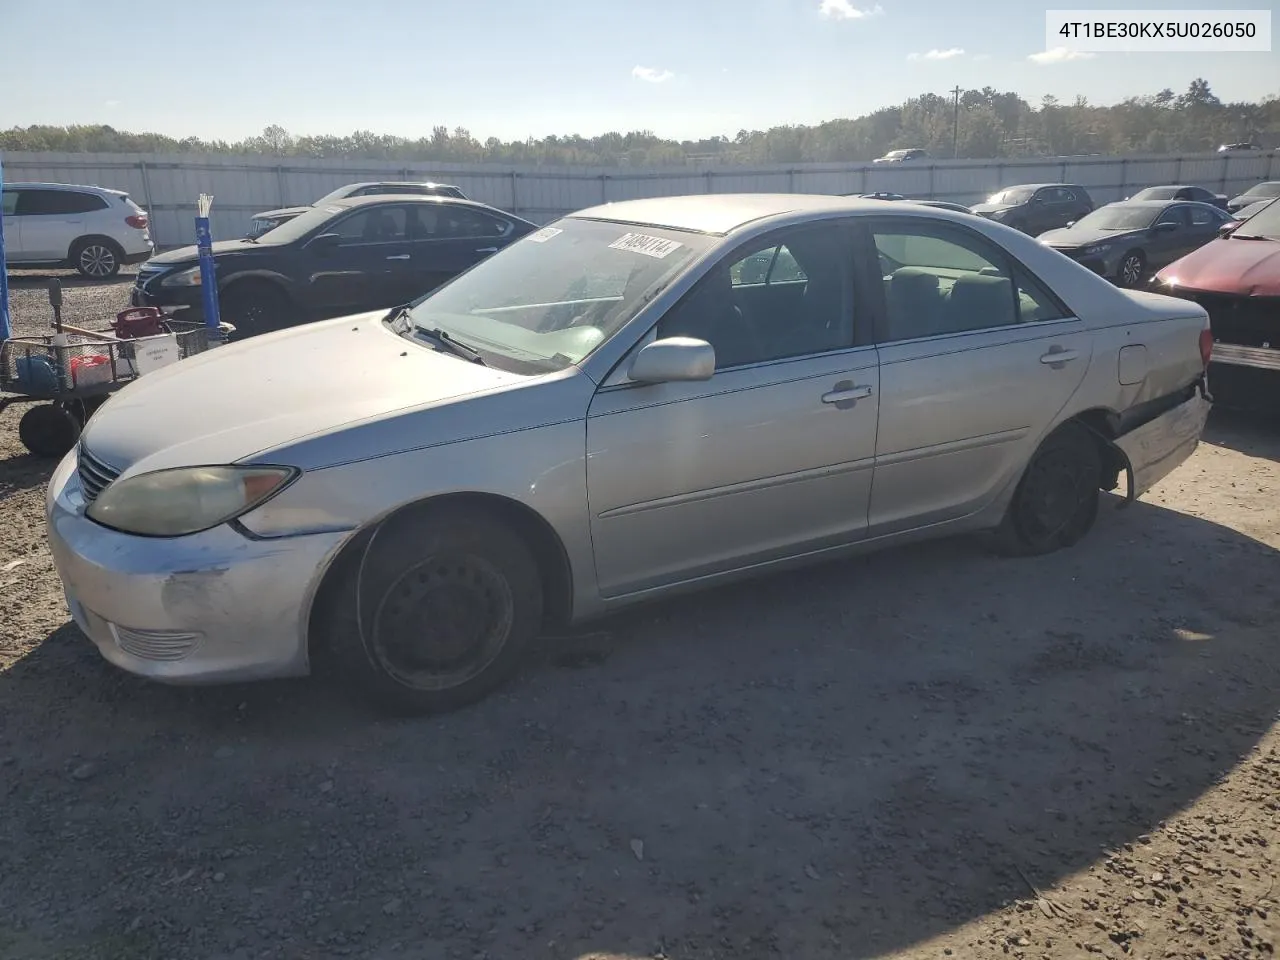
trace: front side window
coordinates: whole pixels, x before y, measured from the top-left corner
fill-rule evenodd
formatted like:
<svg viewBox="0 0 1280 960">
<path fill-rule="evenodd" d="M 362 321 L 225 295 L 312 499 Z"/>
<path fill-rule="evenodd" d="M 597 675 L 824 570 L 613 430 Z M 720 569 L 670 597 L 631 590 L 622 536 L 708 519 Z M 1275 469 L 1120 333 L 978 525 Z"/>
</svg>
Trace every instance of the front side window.
<svg viewBox="0 0 1280 960">
<path fill-rule="evenodd" d="M 884 283 L 886 329 L 880 332 L 881 343 L 974 331 L 1066 317 L 1066 311 L 1045 288 L 995 246 L 968 231 L 927 224 L 884 224 L 873 225 L 873 235 Z"/>
<path fill-rule="evenodd" d="M 4 190 L 2 196 L 2 206 L 0 210 L 4 216 L 13 216 L 15 213 L 19 195 L 17 191 L 13 190 Z"/>
<path fill-rule="evenodd" d="M 526 372 L 547 372 L 578 363 L 621 329 L 637 312 L 716 239 L 700 234 L 662 228 L 566 218 L 520 239 L 415 303 L 408 314 L 413 326 L 424 331 L 440 329 L 479 351 L 487 363 Z"/>
<path fill-rule="evenodd" d="M 1186 208 L 1182 206 L 1174 206 L 1163 209 L 1155 223 L 1157 225 L 1167 223 L 1180 227 L 1186 224 Z"/>
<path fill-rule="evenodd" d="M 1204 226 L 1218 223 L 1222 221 L 1214 209 L 1204 206 L 1195 206 L 1188 208 L 1190 216 L 1190 221 L 1193 226 Z"/>
<path fill-rule="evenodd" d="M 851 254 L 845 230 L 837 224 L 821 224 L 788 231 L 780 238 L 730 255 L 717 265 L 658 323 L 658 337 L 682 336 L 705 340 L 715 349 L 717 370 L 846 348 L 853 344 L 853 319 L 851 299 Z"/>
<path fill-rule="evenodd" d="M 328 232 L 336 233 L 341 239 L 342 245 L 385 243 L 406 240 L 406 213 L 404 208 L 399 206 L 379 206 L 361 210 L 334 223 Z"/>
</svg>

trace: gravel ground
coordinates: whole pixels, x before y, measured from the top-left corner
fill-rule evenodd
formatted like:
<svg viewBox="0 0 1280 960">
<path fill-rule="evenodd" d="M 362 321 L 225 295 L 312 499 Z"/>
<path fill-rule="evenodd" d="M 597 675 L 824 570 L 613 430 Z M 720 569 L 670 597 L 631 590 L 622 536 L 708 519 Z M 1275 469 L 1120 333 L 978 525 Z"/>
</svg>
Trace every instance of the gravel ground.
<svg viewBox="0 0 1280 960">
<path fill-rule="evenodd" d="M 187 691 L 148 684 L 108 668 L 69 622 L 45 544 L 41 507 L 48 466 L 22 455 L 11 410 L 0 424 L 0 958 L 514 958 L 814 958 L 1055 957 L 1236 958 L 1272 956 L 1277 933 L 1275 865 L 1280 778 L 1277 616 L 1280 426 L 1216 414 L 1196 457 L 1130 510 L 1107 503 L 1095 531 L 1075 549 L 1037 560 L 996 561 L 966 540 L 912 547 L 651 607 L 606 623 L 598 634 L 549 646 L 512 687 L 476 707 L 444 718 L 391 722 L 371 716 L 339 691 L 309 681 Z M 67 320 L 93 320 L 123 307 L 126 284 L 68 287 Z M 40 281 L 17 278 L 12 295 L 22 330 L 42 326 L 48 314 Z"/>
</svg>

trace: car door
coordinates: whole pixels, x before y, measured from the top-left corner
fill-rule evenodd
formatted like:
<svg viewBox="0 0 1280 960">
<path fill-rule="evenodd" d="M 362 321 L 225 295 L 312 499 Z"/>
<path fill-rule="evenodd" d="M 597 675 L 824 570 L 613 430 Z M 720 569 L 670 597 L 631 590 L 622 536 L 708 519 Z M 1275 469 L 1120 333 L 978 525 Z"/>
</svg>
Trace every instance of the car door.
<svg viewBox="0 0 1280 960">
<path fill-rule="evenodd" d="M 1190 249 L 1189 244 L 1190 224 L 1186 212 L 1187 204 L 1171 204 L 1163 209 L 1153 222 L 1142 245 L 1149 270 L 1157 270 L 1179 258 Z"/>
<path fill-rule="evenodd" d="M 869 535 L 876 536 L 963 518 L 985 507 L 1026 464 L 1045 429 L 1078 387 L 1090 362 L 1092 341 L 1082 322 L 997 245 L 962 225 L 905 217 L 868 220 L 864 242 L 876 275 L 883 278 L 876 333 L 880 359 L 880 404 L 874 480 L 869 513 Z"/>
<path fill-rule="evenodd" d="M 515 236 L 515 226 L 512 221 L 469 206 L 444 203 L 424 203 L 410 207 L 410 235 L 413 241 L 414 287 L 417 295 L 425 294 L 509 244 Z"/>
<path fill-rule="evenodd" d="M 1057 196 L 1057 188 L 1051 187 L 1045 187 L 1038 190 L 1028 202 L 1027 220 L 1028 228 L 1027 232 L 1032 236 L 1036 236 L 1050 229 L 1066 225 L 1058 222 L 1059 215 L 1056 211 L 1059 207 Z"/>
<path fill-rule="evenodd" d="M 327 247 L 313 241 L 302 251 L 306 261 L 306 285 L 308 306 L 324 317 L 394 306 L 411 300 L 416 287 L 413 274 L 412 247 L 407 235 L 407 214 L 404 204 L 382 203 L 360 206 L 322 228 L 321 234 L 337 234 L 337 246 Z"/>
<path fill-rule="evenodd" d="M 1187 242 L 1180 256 L 1184 255 L 1217 238 L 1219 227 L 1230 219 L 1217 208 L 1204 204 L 1187 204 L 1186 212 L 1189 223 Z"/>
<path fill-rule="evenodd" d="M 605 597 L 614 597 L 847 544 L 865 536 L 876 428 L 877 364 L 875 347 L 855 339 L 855 318 L 868 315 L 863 298 L 851 285 L 849 231 L 830 222 L 794 228 L 742 245 L 719 260 L 693 288 L 660 319 L 648 337 L 692 336 L 709 342 L 716 350 L 716 370 L 707 381 L 653 384 L 607 381 L 590 405 L 587 422 L 587 476 L 591 526 L 599 588 Z M 782 244 L 794 254 L 807 279 L 785 305 L 734 284 L 745 260 L 771 255 Z"/>
<path fill-rule="evenodd" d="M 85 213 L 93 209 L 102 209 L 107 204 L 98 197 L 69 190 L 25 188 L 20 191 L 15 210 L 16 215 L 21 222 L 21 243 L 24 259 L 31 261 L 59 261 L 68 257 L 71 245 L 85 233 Z"/>
<path fill-rule="evenodd" d="M 6 188 L 1 195 L 3 205 L 0 209 L 2 213 L 4 250 L 5 263 L 18 263 L 24 258 L 21 240 L 21 221 L 16 215 L 16 207 L 19 195 L 19 190 Z"/>
</svg>

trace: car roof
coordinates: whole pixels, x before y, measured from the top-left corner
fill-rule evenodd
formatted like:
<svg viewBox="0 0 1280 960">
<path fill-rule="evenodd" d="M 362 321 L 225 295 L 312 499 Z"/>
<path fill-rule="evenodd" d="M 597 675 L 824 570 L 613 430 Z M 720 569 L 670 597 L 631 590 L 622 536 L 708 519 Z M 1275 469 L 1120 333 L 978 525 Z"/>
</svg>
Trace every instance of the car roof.
<svg viewBox="0 0 1280 960">
<path fill-rule="evenodd" d="M 1179 200 L 1172 198 L 1164 199 L 1124 200 L 1114 202 L 1104 206 L 1123 206 L 1139 208 L 1153 208 L 1184 204 L 1189 205 L 1210 206 L 1200 201 Z"/>
<path fill-rule="evenodd" d="M 359 189 L 374 186 L 384 187 L 401 185 L 458 189 L 455 185 L 436 181 L 398 181 L 379 181 L 361 182 L 349 184 L 341 189 Z"/>
<path fill-rule="evenodd" d="M 1052 182 L 1048 183 L 1028 183 L 1012 184 L 1001 187 L 994 192 L 1003 192 L 1007 190 L 1018 189 L 1039 189 L 1049 187 L 1071 187 L 1084 189 L 1079 184 L 1064 182 Z"/>
<path fill-rule="evenodd" d="M 898 204 L 888 205 L 885 201 L 817 194 L 710 194 L 628 200 L 599 205 L 570 214 L 567 218 L 609 221 L 644 226 L 650 226 L 722 236 L 750 223 L 795 213 L 822 214 L 858 213 L 883 214 Z M 930 208 L 935 213 L 950 214 L 940 208 Z"/>
<path fill-rule="evenodd" d="M 83 185 L 46 182 L 12 182 L 6 181 L 3 189 L 42 189 L 76 191 L 88 191 L 123 196 L 127 195 L 127 191 L 93 185 Z"/>
<path fill-rule="evenodd" d="M 324 207 L 334 206 L 346 208 L 352 208 L 389 202 L 402 203 L 430 204 L 469 207 L 501 214 L 505 217 L 518 220 L 523 219 L 514 215 L 477 201 L 447 196 L 439 196 L 416 194 L 379 194 L 368 196 L 343 198 L 325 201 Z"/>
<path fill-rule="evenodd" d="M 1140 188 L 1139 192 L 1154 189 L 1169 189 L 1174 190 L 1193 189 L 1205 189 L 1208 193 L 1207 189 L 1191 184 L 1158 184 Z"/>
</svg>

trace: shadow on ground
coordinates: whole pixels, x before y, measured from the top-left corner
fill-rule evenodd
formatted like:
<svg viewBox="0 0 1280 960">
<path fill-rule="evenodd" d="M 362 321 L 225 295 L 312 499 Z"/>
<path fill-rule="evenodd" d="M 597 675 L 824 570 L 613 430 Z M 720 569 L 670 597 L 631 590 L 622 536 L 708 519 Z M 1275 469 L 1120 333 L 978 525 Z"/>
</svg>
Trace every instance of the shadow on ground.
<svg viewBox="0 0 1280 960">
<path fill-rule="evenodd" d="M 1029 892 L 1019 874 L 1044 887 L 1095 862 L 1103 850 L 1137 840 L 1212 787 L 1258 742 L 1280 708 L 1275 551 L 1226 527 L 1142 502 L 1118 511 L 1110 500 L 1090 538 L 1073 550 L 1036 560 L 996 561 L 965 540 L 907 548 L 647 608 L 609 622 L 592 658 L 546 656 L 510 689 L 471 709 L 441 718 L 393 722 L 377 719 L 340 692 L 307 682 L 198 690 L 166 689 L 107 668 L 74 627 L 63 627 L 0 679 L 0 848 L 8 851 L 0 902 L 24 957 L 111 955 L 209 957 L 332 955 L 576 957 L 595 950 L 640 956 L 870 958 L 949 930 Z M 1280 441 L 1261 434 L 1253 440 L 1274 459 Z"/>
</svg>

